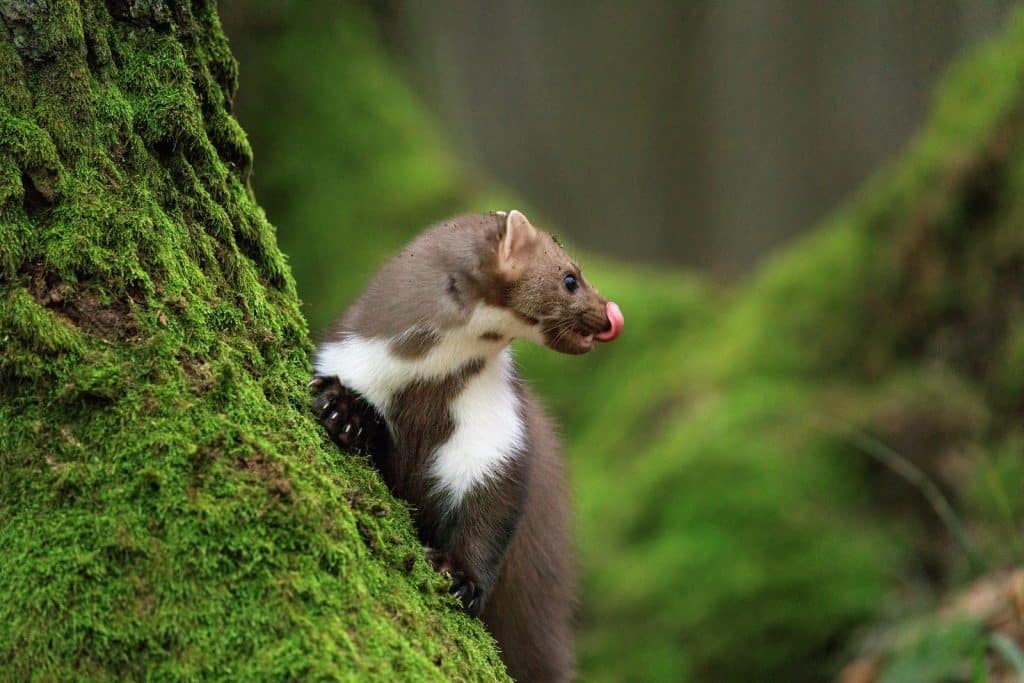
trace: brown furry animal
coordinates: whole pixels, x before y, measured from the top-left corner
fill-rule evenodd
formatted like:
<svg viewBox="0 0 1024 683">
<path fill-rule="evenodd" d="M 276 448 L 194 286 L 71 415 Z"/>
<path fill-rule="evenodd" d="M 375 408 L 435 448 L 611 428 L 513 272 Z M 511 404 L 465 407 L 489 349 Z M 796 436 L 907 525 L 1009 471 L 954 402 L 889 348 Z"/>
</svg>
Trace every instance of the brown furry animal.
<svg viewBox="0 0 1024 683">
<path fill-rule="evenodd" d="M 434 566 L 452 576 L 452 590 L 469 613 L 480 616 L 496 639 L 511 676 L 522 681 L 564 681 L 572 675 L 573 560 L 567 526 L 569 509 L 561 458 L 553 424 L 515 374 L 509 342 L 522 337 L 567 354 L 589 352 L 595 340 L 612 341 L 623 329 L 622 313 L 588 284 L 577 266 L 553 237 L 533 227 L 519 211 L 462 216 L 430 228 L 381 269 L 361 296 L 336 323 L 316 352 L 315 404 L 328 431 L 342 447 L 368 452 L 394 494 L 412 503 L 418 533 Z"/>
</svg>

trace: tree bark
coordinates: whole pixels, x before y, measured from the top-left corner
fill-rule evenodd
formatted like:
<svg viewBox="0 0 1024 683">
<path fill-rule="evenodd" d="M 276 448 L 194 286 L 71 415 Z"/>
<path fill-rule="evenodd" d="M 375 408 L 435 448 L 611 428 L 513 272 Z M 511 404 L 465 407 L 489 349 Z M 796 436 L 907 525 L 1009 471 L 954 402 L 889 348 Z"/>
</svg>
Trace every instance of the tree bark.
<svg viewBox="0 0 1024 683">
<path fill-rule="evenodd" d="M 0 382 L 0 670 L 11 679 L 278 679 L 349 678 L 465 680 L 506 678 L 492 642 L 478 622 L 458 613 L 442 582 L 423 561 L 405 508 L 389 496 L 369 466 L 333 450 L 307 412 L 310 346 L 291 274 L 248 184 L 253 154 L 231 111 L 238 73 L 212 2 L 165 0 L 8 1 L 0 5 Z"/>
</svg>

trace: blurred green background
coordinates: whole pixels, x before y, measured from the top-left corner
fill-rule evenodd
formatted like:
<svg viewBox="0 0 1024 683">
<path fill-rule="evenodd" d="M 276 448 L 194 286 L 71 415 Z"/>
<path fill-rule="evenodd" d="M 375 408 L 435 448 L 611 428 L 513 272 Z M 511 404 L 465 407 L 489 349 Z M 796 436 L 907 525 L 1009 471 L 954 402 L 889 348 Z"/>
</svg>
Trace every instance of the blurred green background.
<svg viewBox="0 0 1024 683">
<path fill-rule="evenodd" d="M 525 347 L 517 349 L 526 375 L 562 423 L 573 480 L 583 581 L 579 645 L 581 679 L 591 681 L 1012 681 L 1022 638 L 1024 479 L 1024 17 L 1013 17 L 1008 2 L 595 4 L 587 10 L 497 3 L 279 2 L 230 1 L 220 11 L 242 71 L 237 113 L 257 155 L 252 183 L 288 254 L 314 334 L 344 309 L 386 257 L 427 224 L 461 211 L 518 208 L 572 243 L 590 279 L 621 305 L 629 322 L 621 340 L 581 359 Z"/>
</svg>

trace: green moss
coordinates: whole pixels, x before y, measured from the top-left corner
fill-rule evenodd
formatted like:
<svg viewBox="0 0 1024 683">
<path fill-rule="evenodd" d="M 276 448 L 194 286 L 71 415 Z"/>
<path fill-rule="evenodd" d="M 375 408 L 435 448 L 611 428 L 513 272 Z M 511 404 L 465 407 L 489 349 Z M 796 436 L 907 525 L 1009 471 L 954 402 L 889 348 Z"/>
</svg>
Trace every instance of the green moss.
<svg viewBox="0 0 1024 683">
<path fill-rule="evenodd" d="M 994 548 L 1021 530 L 1022 518 L 1012 493 L 1019 490 L 1019 331 L 1024 263 L 1024 140 L 1019 123 L 1024 69 L 1024 20 L 1018 15 L 1004 37 L 957 67 L 939 92 L 932 120 L 910 149 L 810 236 L 776 254 L 748 281 L 728 292 L 687 276 L 581 258 L 589 279 L 622 305 L 628 323 L 622 338 L 584 358 L 568 358 L 530 347 L 518 350 L 528 377 L 564 425 L 577 505 L 584 588 L 580 643 L 582 676 L 588 680 L 819 680 L 835 673 L 866 624 L 890 618 L 913 600 L 899 590 L 910 586 L 927 596 L 962 577 L 963 557 L 920 494 L 864 448 L 865 438 L 879 441 L 940 482 L 989 564 L 1020 557 Z M 242 28 L 245 66 L 255 88 L 273 94 L 268 100 L 239 103 L 262 159 L 253 178 L 283 233 L 313 325 L 319 328 L 350 301 L 379 262 L 414 231 L 445 214 L 479 205 L 478 189 L 459 178 L 422 111 L 395 78 L 365 18 L 325 3 L 290 3 L 281 8 L 297 17 L 290 27 L 252 19 Z M 895 480 L 897 506 L 883 494 Z M 327 60 L 321 72 L 306 68 L 313 59 Z M 323 129 L 336 119 L 360 123 Z M 941 548 L 921 549 L 923 538 Z M 923 564 L 939 581 L 929 584 Z"/>
<path fill-rule="evenodd" d="M 835 673 L 846 642 L 858 626 L 883 617 L 900 581 L 921 585 L 924 564 L 952 583 L 965 574 L 964 556 L 922 494 L 866 449 L 861 435 L 876 440 L 941 484 L 982 554 L 982 568 L 1019 560 L 1019 548 L 1006 547 L 1024 523 L 1012 492 L 1019 490 L 1019 374 L 1014 368 L 1024 255 L 1020 229 L 1024 134 L 1018 118 L 1024 98 L 1024 17 L 1017 15 L 1004 37 L 953 71 L 940 93 L 932 121 L 906 154 L 813 234 L 771 258 L 753 278 L 729 295 L 639 270 L 588 268 L 588 276 L 623 305 L 629 323 L 621 340 L 584 361 L 527 355 L 527 376 L 538 377 L 557 414 L 567 415 L 586 581 L 582 630 L 583 670 L 591 680 L 623 680 L 643 671 L 660 680 L 818 680 Z"/>
<path fill-rule="evenodd" d="M 328 445 L 306 409 L 309 341 L 292 280 L 270 226 L 247 186 L 252 154 L 243 132 L 227 111 L 238 77 L 212 4 L 170 7 L 157 0 L 151 3 L 15 4 L 2 11 L 7 31 L 0 33 L 0 258 L 0 340 L 0 548 L 0 670 L 9 678 L 120 680 L 277 679 L 488 680 L 505 678 L 493 644 L 478 622 L 461 615 L 419 550 L 406 509 L 389 496 L 370 467 Z"/>
<path fill-rule="evenodd" d="M 893 537 L 861 521 L 864 488 L 855 475 L 857 460 L 842 457 L 837 443 L 806 428 L 803 416 L 810 400 L 804 391 L 786 383 L 762 381 L 733 386 L 716 395 L 698 397 L 680 411 L 627 462 L 615 463 L 611 472 L 586 477 L 584 547 L 589 567 L 586 661 L 596 680 L 619 680 L 641 661 L 667 655 L 666 642 L 679 645 L 667 664 L 692 672 L 695 679 L 735 680 L 766 679 L 815 680 L 827 675 L 828 660 L 821 657 L 837 634 L 871 615 L 884 593 L 898 554 L 886 549 Z M 596 501 L 620 495 L 631 504 L 612 510 Z M 624 631 L 635 635 L 625 642 L 615 636 Z M 577 468 L 585 466 L 584 453 L 577 453 Z"/>
<path fill-rule="evenodd" d="M 992 370 L 992 377 L 994 385 L 999 392 L 1000 404 L 1011 410 L 1024 406 L 1021 397 L 1024 397 L 1024 319 L 1018 318 L 1011 321 L 1007 335 Z"/>
<path fill-rule="evenodd" d="M 898 653 L 886 661 L 879 679 L 880 683 L 913 683 L 918 681 L 969 680 L 968 676 L 972 669 L 971 665 L 978 655 L 984 656 L 985 640 L 982 625 L 975 620 L 961 619 L 956 621 L 925 624 L 917 632 L 906 637 Z"/>
<path fill-rule="evenodd" d="M 292 264 L 311 329 L 320 331 L 338 314 L 343 302 L 353 300 L 376 265 L 424 225 L 464 208 L 467 196 L 475 192 L 446 149 L 429 120 L 382 50 L 375 25 L 361 8 L 320 1 L 275 3 L 273 8 L 242 2 L 236 3 L 238 56 L 244 67 L 238 112 L 260 154 L 254 174 L 262 203 L 279 230 L 280 241 Z"/>
<path fill-rule="evenodd" d="M 1019 531 L 1024 522 L 1024 501 L 1018 493 L 1024 488 L 1024 459 L 1020 458 L 1024 450 L 1024 433 L 1019 426 L 991 447 L 979 453 L 980 461 L 976 463 L 969 482 L 966 497 L 966 508 L 972 522 L 975 537 L 994 567 L 1020 565 L 1024 562 L 1024 541 Z"/>
</svg>

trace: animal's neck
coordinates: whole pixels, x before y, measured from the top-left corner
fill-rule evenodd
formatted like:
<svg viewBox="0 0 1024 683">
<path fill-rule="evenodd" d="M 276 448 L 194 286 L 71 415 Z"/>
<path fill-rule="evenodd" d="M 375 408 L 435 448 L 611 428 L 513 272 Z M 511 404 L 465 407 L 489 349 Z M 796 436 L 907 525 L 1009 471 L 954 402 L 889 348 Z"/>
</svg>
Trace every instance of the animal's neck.
<svg viewBox="0 0 1024 683">
<path fill-rule="evenodd" d="M 393 398 L 404 388 L 415 382 L 438 382 L 462 370 L 470 364 L 483 362 L 487 367 L 500 362 L 511 368 L 511 352 L 508 346 L 514 336 L 529 336 L 529 330 L 504 309 L 480 304 L 465 323 L 439 333 L 431 344 L 414 355 L 396 355 L 393 344 L 395 338 L 365 337 L 353 332 L 345 335 L 338 340 L 322 345 L 317 354 L 316 371 L 321 374 L 338 376 L 343 383 L 361 394 L 385 414 Z"/>
</svg>

